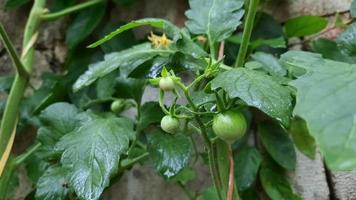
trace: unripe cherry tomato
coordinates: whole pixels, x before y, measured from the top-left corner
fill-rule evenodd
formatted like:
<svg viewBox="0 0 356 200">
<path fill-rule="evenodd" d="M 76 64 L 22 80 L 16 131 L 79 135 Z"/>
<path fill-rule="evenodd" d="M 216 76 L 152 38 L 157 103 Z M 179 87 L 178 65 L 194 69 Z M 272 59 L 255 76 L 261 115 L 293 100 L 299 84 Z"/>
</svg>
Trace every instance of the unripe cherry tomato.
<svg viewBox="0 0 356 200">
<path fill-rule="evenodd" d="M 227 112 L 216 114 L 218 115 L 214 116 L 212 128 L 216 135 L 221 139 L 230 144 L 234 143 L 237 140 L 244 136 L 245 133 L 247 128 L 247 124 L 246 120 L 244 116 L 241 112 L 235 111 L 227 111 Z"/>
<path fill-rule="evenodd" d="M 120 99 L 116 100 L 111 103 L 111 111 L 115 113 L 119 113 L 123 111 L 125 106 L 124 101 Z"/>
<path fill-rule="evenodd" d="M 164 91 L 172 91 L 174 88 L 174 82 L 172 78 L 170 77 L 162 77 L 159 82 L 159 86 L 161 90 L 162 89 Z"/>
<path fill-rule="evenodd" d="M 177 132 L 179 130 L 180 124 L 179 120 L 178 119 L 173 117 L 169 115 L 167 115 L 163 117 L 160 124 L 161 124 L 161 128 L 166 132 L 173 134 Z"/>
</svg>

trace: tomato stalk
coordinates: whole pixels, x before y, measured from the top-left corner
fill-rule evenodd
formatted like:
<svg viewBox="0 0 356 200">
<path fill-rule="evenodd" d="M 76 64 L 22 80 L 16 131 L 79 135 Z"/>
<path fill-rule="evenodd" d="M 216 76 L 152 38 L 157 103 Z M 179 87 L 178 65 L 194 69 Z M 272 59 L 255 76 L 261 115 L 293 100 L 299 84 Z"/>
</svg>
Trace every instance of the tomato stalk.
<svg viewBox="0 0 356 200">
<path fill-rule="evenodd" d="M 259 4 L 259 0 L 250 0 L 245 2 L 249 2 L 248 11 L 245 21 L 243 33 L 242 38 L 242 40 L 239 51 L 234 67 L 242 67 L 245 61 L 245 60 L 247 53 L 248 47 L 250 40 L 254 24 L 254 22 L 257 10 Z"/>
<path fill-rule="evenodd" d="M 233 200 L 234 189 L 235 185 L 234 174 L 234 165 L 233 152 L 230 144 L 229 146 L 228 152 L 229 154 L 229 178 L 228 185 L 227 200 Z"/>
</svg>

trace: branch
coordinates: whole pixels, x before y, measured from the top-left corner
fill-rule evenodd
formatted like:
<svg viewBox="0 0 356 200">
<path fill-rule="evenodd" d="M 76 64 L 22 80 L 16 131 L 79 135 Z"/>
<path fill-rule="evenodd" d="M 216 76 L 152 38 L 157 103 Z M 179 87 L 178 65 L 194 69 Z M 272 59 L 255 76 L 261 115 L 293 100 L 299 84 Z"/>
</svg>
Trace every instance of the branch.
<svg viewBox="0 0 356 200">
<path fill-rule="evenodd" d="M 0 128 L 0 158 L 2 163 L 6 164 L 7 160 L 7 151 L 11 149 L 13 142 L 12 136 L 14 137 L 16 130 L 17 120 L 21 101 L 28 83 L 28 79 L 22 76 L 18 73 L 16 76 L 11 88 L 3 115 Z M 25 28 L 23 40 L 23 48 L 25 48 L 32 42 L 34 36 L 37 32 L 41 21 L 40 16 L 42 15 L 46 0 L 35 0 L 32 8 Z M 31 45 L 31 48 L 29 48 L 24 56 L 20 60 L 23 65 L 25 70 L 30 74 L 32 69 L 33 64 L 34 50 L 33 45 Z"/>
<path fill-rule="evenodd" d="M 43 20 L 52 21 L 50 20 L 55 20 L 59 18 L 73 13 L 86 8 L 90 7 L 99 3 L 103 2 L 103 0 L 93 0 L 89 1 L 82 3 L 79 4 L 62 10 L 54 13 L 51 13 L 42 15 L 41 19 Z"/>
<path fill-rule="evenodd" d="M 245 22 L 242 38 L 242 41 L 234 67 L 240 67 L 244 64 L 248 48 L 254 24 L 255 17 L 257 10 L 257 8 L 259 4 L 259 0 L 249 0 L 249 6 L 247 16 Z"/>
<path fill-rule="evenodd" d="M 19 75 L 25 78 L 29 78 L 29 74 L 25 68 L 18 55 L 15 48 L 7 34 L 6 31 L 1 22 L 0 23 L 0 38 L 2 41 L 7 51 L 10 56 L 14 66 L 16 69 Z"/>
</svg>

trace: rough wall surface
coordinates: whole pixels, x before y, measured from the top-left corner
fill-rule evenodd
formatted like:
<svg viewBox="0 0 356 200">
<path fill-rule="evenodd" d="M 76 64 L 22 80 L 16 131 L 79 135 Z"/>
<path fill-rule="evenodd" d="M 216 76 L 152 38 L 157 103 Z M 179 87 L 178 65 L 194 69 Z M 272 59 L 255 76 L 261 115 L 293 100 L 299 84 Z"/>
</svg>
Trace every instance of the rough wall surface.
<svg viewBox="0 0 356 200">
<path fill-rule="evenodd" d="M 292 181 L 295 189 L 300 193 L 303 199 L 308 200 L 324 200 L 329 199 L 330 192 L 327 181 L 325 170 L 323 166 L 323 162 L 319 153 L 316 156 L 314 160 L 312 160 L 301 153 L 302 152 L 297 151 L 297 165 L 296 170 L 292 173 L 290 175 Z"/>
<path fill-rule="evenodd" d="M 356 172 L 348 173 L 334 173 L 330 175 L 331 183 L 328 183 L 323 163 L 319 154 L 315 160 L 310 160 L 300 153 L 298 153 L 298 165 L 296 171 L 290 176 L 296 190 L 301 193 L 305 200 L 328 200 L 331 192 L 337 199 L 344 200 L 352 200 L 356 199 Z M 119 199 L 126 200 L 152 200 L 163 199 L 181 200 L 185 199 L 183 191 L 176 184 L 164 182 L 162 178 L 155 174 L 149 164 L 142 167 L 136 166 L 125 174 L 120 181 L 113 185 L 113 187 L 105 193 L 104 199 L 109 200 Z M 53 24 L 44 25 L 41 32 L 40 39 L 36 48 L 35 69 L 31 80 L 31 84 L 36 87 L 40 85 L 39 77 L 45 71 L 54 70 L 58 70 L 63 63 L 67 51 L 64 42 L 64 32 L 66 25 L 66 19 L 57 21 Z M 294 16 L 303 15 L 328 15 L 337 12 L 342 12 L 348 9 L 351 1 L 352 0 L 270 0 L 266 9 L 282 21 Z M 134 7 L 127 9 L 112 9 L 110 13 L 112 21 L 124 21 L 136 19 L 144 17 L 163 17 L 171 20 L 179 25 L 183 25 L 185 18 L 183 14 L 188 5 L 186 1 L 180 0 L 140 0 L 140 7 Z M 8 31 L 11 38 L 14 42 L 16 47 L 20 50 L 22 37 L 22 31 L 28 14 L 29 6 L 15 11 L 9 12 L 0 11 L 0 19 Z M 211 183 L 210 182 L 207 169 L 200 164 L 195 165 L 199 169 L 198 179 L 189 186 L 198 190 Z M 11 61 L 0 43 L 0 74 L 11 71 Z M 145 100 L 156 100 L 156 93 L 152 90 L 147 90 Z M 24 185 L 22 190 L 18 192 L 18 199 L 24 199 L 24 192 L 28 192 L 28 186 Z M 17 144 L 14 151 L 19 152 L 22 148 Z"/>
</svg>

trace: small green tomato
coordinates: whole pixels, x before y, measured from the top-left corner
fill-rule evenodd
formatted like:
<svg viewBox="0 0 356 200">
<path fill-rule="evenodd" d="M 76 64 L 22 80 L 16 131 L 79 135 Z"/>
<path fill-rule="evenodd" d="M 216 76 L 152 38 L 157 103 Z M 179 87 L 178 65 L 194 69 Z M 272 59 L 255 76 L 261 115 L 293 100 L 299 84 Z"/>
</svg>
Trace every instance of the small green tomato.
<svg viewBox="0 0 356 200">
<path fill-rule="evenodd" d="M 111 103 L 111 111 L 115 113 L 119 113 L 123 111 L 125 106 L 124 101 L 120 99 L 116 100 Z"/>
<path fill-rule="evenodd" d="M 167 115 L 163 117 L 160 124 L 161 124 L 161 127 L 165 132 L 173 134 L 177 132 L 179 130 L 180 124 L 180 123 L 178 119 L 173 117 L 169 115 Z"/>
<path fill-rule="evenodd" d="M 159 86 L 161 90 L 162 89 L 164 91 L 172 91 L 174 88 L 174 80 L 170 77 L 162 77 L 159 82 Z"/>
<path fill-rule="evenodd" d="M 244 116 L 241 112 L 231 111 L 227 111 L 227 112 L 216 114 L 218 115 L 214 116 L 212 128 L 216 135 L 221 139 L 230 144 L 234 143 L 237 140 L 244 136 L 245 133 L 247 128 L 247 124 L 246 120 Z"/>
</svg>

